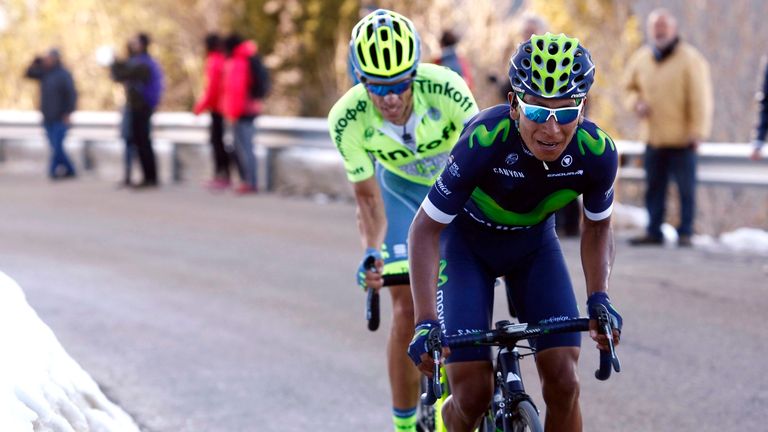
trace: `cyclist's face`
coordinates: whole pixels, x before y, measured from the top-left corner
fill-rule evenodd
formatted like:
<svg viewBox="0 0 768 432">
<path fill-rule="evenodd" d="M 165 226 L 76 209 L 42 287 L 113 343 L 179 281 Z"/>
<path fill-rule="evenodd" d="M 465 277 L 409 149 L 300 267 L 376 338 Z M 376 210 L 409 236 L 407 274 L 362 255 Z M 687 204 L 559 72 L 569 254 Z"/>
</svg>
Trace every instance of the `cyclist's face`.
<svg viewBox="0 0 768 432">
<path fill-rule="evenodd" d="M 399 94 L 391 92 L 384 96 L 380 96 L 373 93 L 369 90 L 368 94 L 374 105 L 381 114 L 384 119 L 395 124 L 405 124 L 411 112 L 412 100 L 412 85 L 406 90 Z M 394 85 L 412 78 L 407 77 L 402 80 L 391 84 Z M 375 82 L 368 82 L 372 85 L 377 85 L 382 84 Z"/>
<path fill-rule="evenodd" d="M 557 123 L 555 116 L 551 116 L 543 123 L 534 122 L 523 114 L 522 108 L 518 105 L 516 109 L 511 109 L 510 114 L 513 120 L 519 120 L 519 131 L 526 146 L 537 159 L 544 161 L 553 161 L 557 160 L 573 137 L 577 128 L 583 112 L 575 119 L 568 123 Z M 524 99 L 526 104 L 554 109 L 577 106 L 578 102 L 572 99 L 547 99 L 526 95 Z M 510 92 L 508 96 L 511 104 L 516 96 Z"/>
</svg>

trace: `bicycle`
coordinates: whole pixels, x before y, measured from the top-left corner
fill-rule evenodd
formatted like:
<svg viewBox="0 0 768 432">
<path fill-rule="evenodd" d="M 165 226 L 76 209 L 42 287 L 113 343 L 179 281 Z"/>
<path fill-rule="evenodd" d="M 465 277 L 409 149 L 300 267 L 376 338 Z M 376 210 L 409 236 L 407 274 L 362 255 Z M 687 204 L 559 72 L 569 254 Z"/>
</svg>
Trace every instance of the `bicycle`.
<svg viewBox="0 0 768 432">
<path fill-rule="evenodd" d="M 529 346 L 518 345 L 521 340 L 533 338 L 548 334 L 589 331 L 589 318 L 577 318 L 557 322 L 538 324 L 515 323 L 505 320 L 496 322 L 494 330 L 472 334 L 447 336 L 447 342 L 450 349 L 482 345 L 499 347 L 494 368 L 494 376 L 495 386 L 493 400 L 479 427 L 480 432 L 502 431 L 507 432 L 542 432 L 543 428 L 539 416 L 539 412 L 530 396 L 525 392 L 522 375 L 520 371 L 519 360 L 535 353 L 535 349 Z M 620 362 L 615 352 L 611 337 L 609 337 L 609 351 L 600 351 L 600 365 L 594 376 L 600 380 L 608 380 L 612 370 L 620 372 Z M 430 405 L 443 395 L 440 362 L 436 360 L 433 378 L 421 398 L 422 404 Z M 598 304 L 598 329 L 600 334 L 612 335 L 613 326 L 610 315 L 604 306 Z M 441 346 L 438 332 L 433 332 L 428 343 L 433 359 L 440 358 Z M 527 349 L 529 353 L 521 354 L 519 349 Z"/>
</svg>

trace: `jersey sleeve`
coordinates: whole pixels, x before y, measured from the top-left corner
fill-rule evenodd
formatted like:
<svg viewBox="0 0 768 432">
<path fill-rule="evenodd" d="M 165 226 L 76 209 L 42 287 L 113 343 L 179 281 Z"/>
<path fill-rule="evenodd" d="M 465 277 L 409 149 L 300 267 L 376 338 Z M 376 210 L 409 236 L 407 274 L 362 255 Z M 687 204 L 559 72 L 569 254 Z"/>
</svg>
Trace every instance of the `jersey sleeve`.
<svg viewBox="0 0 768 432">
<path fill-rule="evenodd" d="M 364 127 L 362 120 L 365 116 L 366 109 L 371 102 L 353 96 L 354 87 L 334 105 L 328 116 L 328 125 L 331 138 L 342 157 L 348 180 L 353 183 L 365 180 L 373 176 L 375 171 L 373 162 L 363 144 Z"/>
<path fill-rule="evenodd" d="M 614 142 L 605 132 L 593 125 L 578 131 L 579 134 L 586 134 L 579 140 L 590 154 L 590 161 L 587 170 L 590 174 L 590 179 L 588 188 L 583 194 L 584 215 L 592 221 L 598 221 L 606 219 L 612 214 L 614 197 L 614 183 L 616 178 L 618 166 L 618 155 Z"/>
<path fill-rule="evenodd" d="M 457 143 L 451 153 L 444 169 L 435 182 L 422 204 L 422 208 L 429 217 L 438 222 L 445 224 L 449 224 L 462 209 L 485 174 L 495 151 L 494 147 L 495 137 L 502 136 L 505 141 L 510 131 L 510 122 L 508 118 L 498 123 L 492 133 L 494 138 L 490 138 L 487 126 L 481 122 L 475 120 L 470 122 L 464 129 Z"/>
</svg>

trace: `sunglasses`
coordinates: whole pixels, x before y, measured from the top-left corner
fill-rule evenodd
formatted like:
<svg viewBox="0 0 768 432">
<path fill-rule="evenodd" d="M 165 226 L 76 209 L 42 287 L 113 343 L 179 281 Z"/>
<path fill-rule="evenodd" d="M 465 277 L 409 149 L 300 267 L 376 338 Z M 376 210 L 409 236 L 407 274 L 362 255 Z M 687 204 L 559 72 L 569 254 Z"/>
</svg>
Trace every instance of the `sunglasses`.
<svg viewBox="0 0 768 432">
<path fill-rule="evenodd" d="M 413 80 L 409 79 L 395 84 L 373 84 L 369 83 L 365 85 L 368 91 L 375 95 L 383 97 L 391 93 L 398 95 L 402 94 L 410 88 Z"/>
<path fill-rule="evenodd" d="M 530 105 L 525 103 L 518 97 L 518 103 L 524 114 L 528 119 L 536 123 L 541 124 L 546 123 L 550 117 L 554 117 L 557 123 L 562 124 L 570 123 L 577 119 L 581 111 L 584 104 L 580 103 L 578 106 L 553 109 L 536 105 Z"/>
</svg>

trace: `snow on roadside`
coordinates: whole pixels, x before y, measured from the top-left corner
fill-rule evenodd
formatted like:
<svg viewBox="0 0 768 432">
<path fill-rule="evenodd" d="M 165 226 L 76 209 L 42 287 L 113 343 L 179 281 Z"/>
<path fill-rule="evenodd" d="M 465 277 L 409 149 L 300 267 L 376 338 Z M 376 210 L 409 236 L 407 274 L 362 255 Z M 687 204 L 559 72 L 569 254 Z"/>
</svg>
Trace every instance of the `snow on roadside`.
<svg viewBox="0 0 768 432">
<path fill-rule="evenodd" d="M 48 326 L 44 324 L 27 302 L 23 292 L 17 283 L 4 273 L 0 271 L 0 347 L 2 351 L 2 363 L 0 367 L 0 431 L 33 432 L 139 432 L 138 426 L 123 410 L 108 400 L 93 380 L 66 352 Z"/>
</svg>

